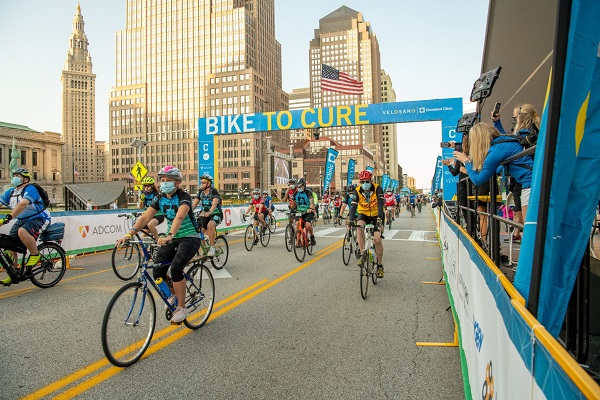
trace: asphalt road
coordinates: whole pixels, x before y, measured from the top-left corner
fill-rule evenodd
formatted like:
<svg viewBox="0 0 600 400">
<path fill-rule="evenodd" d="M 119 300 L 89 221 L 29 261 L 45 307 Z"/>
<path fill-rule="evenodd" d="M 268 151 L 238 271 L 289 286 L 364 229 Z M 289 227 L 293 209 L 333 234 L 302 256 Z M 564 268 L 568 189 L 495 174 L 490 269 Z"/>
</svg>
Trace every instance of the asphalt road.
<svg viewBox="0 0 600 400">
<path fill-rule="evenodd" d="M 244 249 L 242 232 L 229 232 L 230 256 L 225 269 L 214 272 L 217 299 L 211 318 L 202 329 L 192 331 L 183 326 L 169 326 L 159 304 L 155 339 L 144 358 L 127 369 L 113 367 L 103 355 L 100 339 L 100 327 L 106 306 L 117 289 L 124 284 L 111 271 L 110 252 L 78 257 L 56 288 L 40 289 L 27 282 L 0 289 L 0 358 L 0 400 L 26 397 L 117 399 L 123 398 L 290 399 L 343 399 L 386 398 L 401 399 L 464 398 L 458 347 L 419 347 L 415 342 L 452 342 L 454 326 L 444 285 L 421 284 L 421 281 L 440 281 L 442 271 L 434 218 L 429 207 L 425 207 L 414 219 L 404 211 L 384 239 L 385 277 L 375 286 L 370 285 L 367 301 L 360 297 L 358 268 L 354 257 L 348 266 L 342 265 L 341 246 L 344 229 L 318 223 L 316 252 L 300 263 L 285 249 L 282 227 L 278 229 L 267 248 L 255 247 L 250 253 Z"/>
</svg>

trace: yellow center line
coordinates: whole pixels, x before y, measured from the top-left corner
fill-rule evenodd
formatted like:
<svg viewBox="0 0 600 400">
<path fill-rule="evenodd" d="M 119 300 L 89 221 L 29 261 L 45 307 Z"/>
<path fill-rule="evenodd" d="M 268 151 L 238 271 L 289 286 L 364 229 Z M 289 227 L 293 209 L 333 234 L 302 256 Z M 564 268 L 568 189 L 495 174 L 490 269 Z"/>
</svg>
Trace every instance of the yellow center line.
<svg viewBox="0 0 600 400">
<path fill-rule="evenodd" d="M 298 267 L 265 285 L 268 280 L 263 280 L 215 304 L 215 308 L 233 301 L 226 306 L 212 312 L 207 323 L 230 311 L 268 289 L 299 272 L 342 246 L 344 241 L 340 240 L 314 254 L 314 258 L 302 264 Z M 37 399 L 51 394 L 66 386 L 94 373 L 109 364 L 108 359 L 102 359 L 87 366 L 23 398 L 24 399 Z M 86 391 L 123 370 L 121 367 L 109 366 L 106 370 L 84 381 L 70 389 L 54 397 L 54 399 L 70 399 Z M 161 337 L 175 330 L 180 330 L 158 342 L 153 342 L 142 358 L 144 358 L 169 345 L 194 331 L 177 326 L 170 326 L 155 333 L 154 337 Z M 243 295 L 245 295 L 237 300 L 231 301 Z M 259 289 L 252 291 L 255 287 Z"/>
</svg>

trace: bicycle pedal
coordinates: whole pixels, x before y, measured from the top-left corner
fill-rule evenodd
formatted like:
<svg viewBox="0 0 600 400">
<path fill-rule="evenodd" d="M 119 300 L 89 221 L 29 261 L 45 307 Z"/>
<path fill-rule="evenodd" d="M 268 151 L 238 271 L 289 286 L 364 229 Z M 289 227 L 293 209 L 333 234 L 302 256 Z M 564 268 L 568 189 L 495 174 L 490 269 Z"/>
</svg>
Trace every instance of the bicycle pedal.
<svg viewBox="0 0 600 400">
<path fill-rule="evenodd" d="M 171 325 L 182 325 L 183 323 L 183 321 L 179 321 L 181 322 L 170 322 Z"/>
</svg>

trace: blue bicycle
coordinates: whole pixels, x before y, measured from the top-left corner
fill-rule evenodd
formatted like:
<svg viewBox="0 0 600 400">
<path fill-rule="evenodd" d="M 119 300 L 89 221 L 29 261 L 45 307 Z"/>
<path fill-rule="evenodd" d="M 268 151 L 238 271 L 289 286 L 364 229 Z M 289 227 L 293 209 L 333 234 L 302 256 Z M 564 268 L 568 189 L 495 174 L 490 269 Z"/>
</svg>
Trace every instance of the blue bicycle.
<svg viewBox="0 0 600 400">
<path fill-rule="evenodd" d="M 102 323 L 101 337 L 104 354 L 113 365 L 120 367 L 127 367 L 138 361 L 143 355 L 151 343 L 156 321 L 156 306 L 153 295 L 149 289 L 151 285 L 166 305 L 165 317 L 169 321 L 178 304 L 171 304 L 167 295 L 158 285 L 148 271 L 156 266 L 163 266 L 170 263 L 153 264 L 150 252 L 140 241 L 134 239 L 129 241 L 137 243 L 144 253 L 144 259 L 138 281 L 129 283 L 120 288 L 111 299 L 105 312 Z M 198 329 L 206 323 L 212 311 L 215 298 L 215 291 L 214 280 L 211 272 L 203 263 L 208 259 L 204 257 L 199 259 L 193 259 L 183 273 L 186 280 L 186 307 L 188 311 L 188 317 L 182 322 L 190 329 Z M 148 247 L 158 247 L 154 243 Z"/>
</svg>

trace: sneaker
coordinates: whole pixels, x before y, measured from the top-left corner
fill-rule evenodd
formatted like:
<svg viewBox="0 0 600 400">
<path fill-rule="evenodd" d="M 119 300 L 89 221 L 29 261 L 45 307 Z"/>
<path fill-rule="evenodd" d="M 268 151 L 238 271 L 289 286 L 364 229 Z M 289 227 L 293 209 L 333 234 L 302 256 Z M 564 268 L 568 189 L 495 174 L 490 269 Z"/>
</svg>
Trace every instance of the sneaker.
<svg viewBox="0 0 600 400">
<path fill-rule="evenodd" d="M 357 264 L 361 269 L 364 265 L 364 260 L 362 256 L 362 254 L 360 254 L 356 257 L 358 257 Z"/>
<path fill-rule="evenodd" d="M 379 278 L 383 278 L 384 276 L 384 267 L 381 265 L 380 264 L 377 268 L 377 277 Z"/>
<path fill-rule="evenodd" d="M 314 235 L 312 235 L 311 238 L 311 245 L 314 246 L 316 245 L 316 240 Z"/>
<path fill-rule="evenodd" d="M 36 255 L 30 255 L 26 264 L 24 265 L 27 267 L 31 267 L 36 266 L 40 259 L 40 255 L 38 254 Z"/>
<path fill-rule="evenodd" d="M 10 286 L 12 284 L 12 280 L 11 277 L 8 277 L 3 280 L 0 280 L 0 284 L 2 284 L 4 286 Z"/>
<path fill-rule="evenodd" d="M 253 241 L 253 245 L 257 245 L 258 243 L 258 239 L 254 239 Z"/>
<path fill-rule="evenodd" d="M 185 320 L 187 316 L 187 310 L 186 308 L 178 307 L 174 313 L 170 321 L 171 324 L 178 324 Z"/>
<path fill-rule="evenodd" d="M 212 245 L 206 254 L 206 256 L 211 257 L 213 257 L 215 255 L 215 251 L 216 251 L 214 247 Z"/>
</svg>

